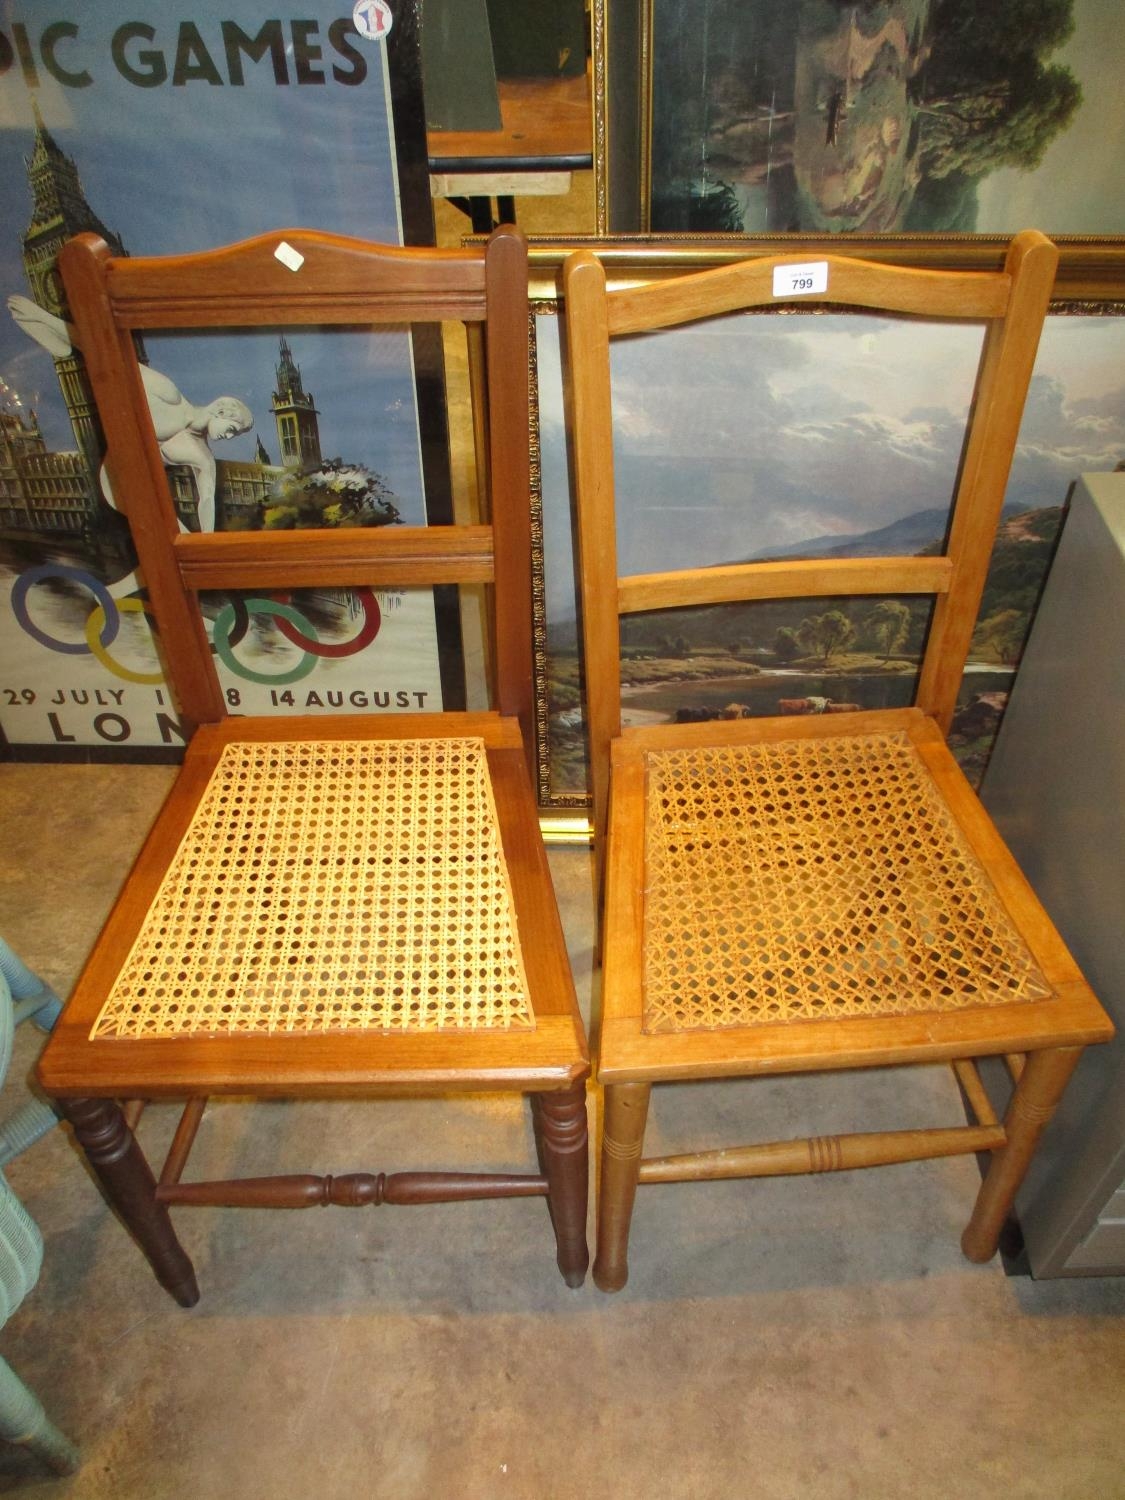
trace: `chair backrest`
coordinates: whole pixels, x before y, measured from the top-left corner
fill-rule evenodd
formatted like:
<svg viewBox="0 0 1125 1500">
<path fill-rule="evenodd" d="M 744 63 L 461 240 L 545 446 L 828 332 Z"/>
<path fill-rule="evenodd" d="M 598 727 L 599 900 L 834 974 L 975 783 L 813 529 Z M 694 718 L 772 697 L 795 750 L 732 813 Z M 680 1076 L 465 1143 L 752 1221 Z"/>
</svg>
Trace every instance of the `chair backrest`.
<svg viewBox="0 0 1125 1500">
<path fill-rule="evenodd" d="M 913 271 L 839 256 L 826 256 L 827 287 L 813 296 L 786 286 L 791 257 L 762 258 L 650 284 L 607 292 L 605 270 L 589 250 L 570 256 L 564 267 L 570 413 L 578 506 L 579 565 L 595 834 L 604 830 L 610 742 L 621 732 L 620 619 L 628 613 L 756 599 L 931 595 L 935 600 L 914 701 L 948 731 L 980 601 L 1034 359 L 1057 263 L 1055 245 L 1034 230 L 1013 238 L 1002 270 L 994 273 Z M 941 555 L 765 561 L 620 577 L 618 573 L 613 456 L 613 416 L 609 347 L 614 336 L 663 329 L 735 311 L 797 300 L 935 319 L 984 321 L 986 331 L 945 549 Z"/>
<path fill-rule="evenodd" d="M 456 250 L 388 247 L 320 232 L 288 229 L 208 252 L 175 257 L 119 258 L 94 234 L 81 234 L 64 246 L 59 258 L 76 334 L 96 397 L 107 443 L 107 466 L 116 502 L 128 516 L 180 711 L 189 727 L 223 718 L 226 710 L 197 597 L 202 590 L 281 590 L 300 587 L 490 584 L 493 604 L 493 700 L 501 712 L 519 717 L 527 746 L 533 734 L 528 409 L 527 247 L 518 229 L 498 229 L 482 249 Z M 181 534 L 146 395 L 134 335 L 140 331 L 430 324 L 456 320 L 483 332 L 487 408 L 483 422 L 489 492 L 484 524 Z"/>
</svg>

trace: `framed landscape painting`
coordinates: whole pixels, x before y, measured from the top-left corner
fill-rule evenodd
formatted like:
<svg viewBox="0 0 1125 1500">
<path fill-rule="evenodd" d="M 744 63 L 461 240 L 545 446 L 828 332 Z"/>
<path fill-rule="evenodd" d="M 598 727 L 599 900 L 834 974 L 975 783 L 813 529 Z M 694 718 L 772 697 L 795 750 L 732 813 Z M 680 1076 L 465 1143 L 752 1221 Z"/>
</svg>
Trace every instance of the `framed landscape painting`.
<svg viewBox="0 0 1125 1500">
<path fill-rule="evenodd" d="M 609 201 L 604 227 L 614 232 L 862 233 L 994 233 L 1036 226 L 1049 233 L 1107 235 L 1125 233 L 1125 188 L 1117 165 L 1125 148 L 1125 103 L 1120 88 L 1120 8 L 1115 0 L 877 0 L 854 5 L 819 0 L 605 0 L 599 65 Z"/>
<path fill-rule="evenodd" d="M 925 324 L 861 313 L 738 314 L 694 327 L 622 340 L 613 349 L 620 570 L 629 573 L 789 556 L 851 557 L 936 551 L 943 541 L 981 342 L 980 326 Z M 625 722 L 633 724 L 897 705 L 909 702 L 930 607 L 924 599 L 790 600 L 678 610 L 625 619 L 622 640 Z M 973 781 L 983 772 L 1047 570 L 1070 490 L 1079 474 L 1125 465 L 1125 304 L 1059 301 L 1044 333 L 950 742 Z M 587 803 L 581 665 L 557 301 L 535 303 L 538 468 L 542 529 L 539 596 L 540 798 L 545 809 L 581 809 Z"/>
</svg>

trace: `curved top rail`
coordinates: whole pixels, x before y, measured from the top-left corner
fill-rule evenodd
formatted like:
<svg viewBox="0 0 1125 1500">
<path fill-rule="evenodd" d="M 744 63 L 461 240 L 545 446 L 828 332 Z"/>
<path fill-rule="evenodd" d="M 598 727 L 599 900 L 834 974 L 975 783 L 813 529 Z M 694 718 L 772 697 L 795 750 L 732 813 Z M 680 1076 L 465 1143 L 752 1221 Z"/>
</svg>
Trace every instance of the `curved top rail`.
<svg viewBox="0 0 1125 1500">
<path fill-rule="evenodd" d="M 118 327 L 144 329 L 277 324 L 283 309 L 285 323 L 350 323 L 436 321 L 446 319 L 482 321 L 485 311 L 484 251 L 389 247 L 354 238 L 306 229 L 283 229 L 220 248 L 193 254 L 157 257 L 113 257 L 102 239 L 90 233 L 77 236 L 60 251 L 61 265 L 84 259 L 98 263 Z"/>
<path fill-rule="evenodd" d="M 611 336 L 657 329 L 738 310 L 769 305 L 826 304 L 936 317 L 989 319 L 1005 315 L 1012 281 L 1008 272 L 950 272 L 900 267 L 832 254 L 811 258 L 807 255 L 772 256 L 707 270 L 670 280 L 608 293 L 608 325 Z M 775 290 L 775 271 L 807 266 L 818 273 L 813 279 L 816 290 Z M 1025 253 L 1047 239 L 1037 231 L 1025 231 L 1011 242 Z"/>
</svg>

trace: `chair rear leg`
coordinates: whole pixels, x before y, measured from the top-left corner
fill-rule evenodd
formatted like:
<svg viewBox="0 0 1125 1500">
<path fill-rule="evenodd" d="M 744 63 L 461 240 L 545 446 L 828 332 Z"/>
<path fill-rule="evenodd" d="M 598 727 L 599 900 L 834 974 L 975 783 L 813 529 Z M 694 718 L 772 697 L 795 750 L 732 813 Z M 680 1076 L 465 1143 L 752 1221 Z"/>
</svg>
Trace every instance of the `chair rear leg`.
<svg viewBox="0 0 1125 1500">
<path fill-rule="evenodd" d="M 532 1095 L 543 1169 L 548 1181 L 548 1203 L 556 1239 L 558 1266 L 568 1286 L 576 1288 L 583 1284 L 589 1261 L 586 1228 L 588 1205 L 588 1138 L 585 1087 L 584 1083 L 564 1091 Z"/>
<path fill-rule="evenodd" d="M 1042 1133 L 1052 1116 L 1083 1049 L 1078 1047 L 1039 1050 L 1030 1054 L 1010 1102 L 1004 1122 L 1008 1142 L 994 1154 L 961 1241 L 963 1254 L 975 1263 L 990 1260 L 997 1250 L 999 1237 Z"/>
<path fill-rule="evenodd" d="M 200 1297 L 192 1263 L 176 1237 L 166 1208 L 156 1199 L 156 1183 L 146 1158 L 116 1103 L 107 1099 L 64 1099 L 60 1104 L 109 1200 L 139 1244 L 161 1285 L 184 1307 L 193 1306 Z"/>
<path fill-rule="evenodd" d="M 70 1474 L 78 1469 L 80 1461 L 77 1449 L 49 1420 L 40 1401 L 4 1360 L 0 1359 L 0 1436 L 9 1442 L 25 1446 L 57 1474 Z"/>
<path fill-rule="evenodd" d="M 593 1271 L 594 1282 L 602 1291 L 619 1291 L 625 1284 L 628 1274 L 627 1249 L 651 1089 L 649 1084 L 606 1085 L 597 1222 L 597 1251 Z"/>
</svg>

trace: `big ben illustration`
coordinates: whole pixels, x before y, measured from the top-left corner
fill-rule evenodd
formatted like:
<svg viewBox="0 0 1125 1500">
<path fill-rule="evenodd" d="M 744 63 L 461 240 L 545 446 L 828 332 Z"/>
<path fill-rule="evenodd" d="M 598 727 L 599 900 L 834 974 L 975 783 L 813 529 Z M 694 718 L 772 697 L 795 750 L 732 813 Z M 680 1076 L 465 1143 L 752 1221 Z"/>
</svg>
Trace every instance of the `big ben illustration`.
<svg viewBox="0 0 1125 1500">
<path fill-rule="evenodd" d="M 67 238 L 88 230 L 103 238 L 116 256 L 127 254 L 119 236 L 102 223 L 86 199 L 75 162 L 64 153 L 44 125 L 37 103 L 33 102 L 35 133 L 32 150 L 25 162 L 33 199 L 32 218 L 22 238 L 23 266 L 35 303 L 66 321 L 69 317 L 64 288 L 57 269 L 57 255 Z M 93 474 L 97 474 L 104 451 L 104 441 L 85 367 L 77 350 L 53 360 L 75 439 Z"/>
</svg>

